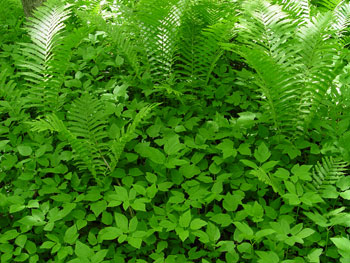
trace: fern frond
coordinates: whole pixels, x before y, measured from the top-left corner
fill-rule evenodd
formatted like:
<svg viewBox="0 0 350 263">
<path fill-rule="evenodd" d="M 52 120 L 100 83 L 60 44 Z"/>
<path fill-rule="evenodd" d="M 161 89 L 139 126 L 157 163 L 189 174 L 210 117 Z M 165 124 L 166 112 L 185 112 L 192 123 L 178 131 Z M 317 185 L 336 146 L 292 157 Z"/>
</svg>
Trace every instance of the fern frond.
<svg viewBox="0 0 350 263">
<path fill-rule="evenodd" d="M 350 3 L 347 3 L 343 1 L 341 1 L 341 3 L 337 5 L 334 9 L 333 15 L 334 17 L 334 22 L 332 23 L 332 27 L 336 30 L 339 37 L 343 37 L 342 36 L 346 30 L 346 29 L 350 24 Z"/>
<path fill-rule="evenodd" d="M 152 104 L 145 107 L 140 110 L 135 117 L 132 123 L 128 126 L 126 130 L 122 130 L 122 132 L 121 136 L 114 141 L 112 145 L 111 150 L 113 154 L 111 165 L 112 172 L 115 168 L 120 158 L 120 157 L 124 150 L 126 143 L 130 141 L 133 137 L 135 133 L 137 127 L 143 119 L 144 119 L 149 115 L 152 110 L 160 104 L 156 103 L 157 104 Z"/>
<path fill-rule="evenodd" d="M 250 173 L 255 176 L 262 182 L 272 187 L 275 193 L 282 195 L 283 192 L 280 186 L 280 183 L 275 181 L 270 175 L 266 173 L 263 169 L 259 168 L 260 169 L 252 170 Z"/>
<path fill-rule="evenodd" d="M 280 0 L 279 2 L 283 5 L 283 10 L 290 14 L 293 18 L 297 20 L 296 23 L 299 25 L 307 23 L 310 21 L 310 5 L 309 0 Z"/>
<path fill-rule="evenodd" d="M 330 37 L 330 33 L 329 29 L 332 19 L 332 14 L 328 13 L 320 15 L 310 23 L 300 28 L 297 34 L 300 50 L 299 54 L 302 62 L 300 79 L 303 86 L 303 91 L 300 98 L 299 109 L 299 123 L 303 125 L 297 125 L 302 130 L 306 130 L 328 89 L 341 68 L 341 62 L 337 52 L 341 49 L 340 43 L 335 39 Z"/>
<path fill-rule="evenodd" d="M 332 11 L 336 9 L 337 7 L 343 3 L 344 3 L 344 0 L 319 0 L 314 3 L 318 6 L 322 7 L 327 11 Z"/>
<path fill-rule="evenodd" d="M 27 107 L 43 107 L 43 101 L 45 101 L 47 91 L 50 89 L 59 89 L 60 83 L 54 76 L 60 72 L 61 63 L 51 63 L 56 60 L 55 52 L 62 42 L 62 33 L 65 26 L 64 22 L 70 15 L 69 5 L 65 5 L 58 1 L 50 0 L 39 7 L 28 20 L 26 28 L 31 39 L 32 43 L 21 43 L 23 54 L 25 59 L 18 64 L 23 70 L 22 74 L 24 75 L 29 87 L 28 96 L 28 102 L 33 103 Z M 51 108 L 57 105 L 50 105 Z"/>
<path fill-rule="evenodd" d="M 189 5 L 183 17 L 179 33 L 180 35 L 176 59 L 175 78 L 180 81 L 185 83 L 192 88 L 199 87 L 208 84 L 211 74 L 220 58 L 224 54 L 224 50 L 221 45 L 233 38 L 234 34 L 233 28 L 236 21 L 234 16 L 227 16 L 227 13 L 230 9 L 233 13 L 237 12 L 233 10 L 234 4 L 220 4 L 209 1 L 201 1 L 197 3 Z"/>
<path fill-rule="evenodd" d="M 111 44 L 115 46 L 119 53 L 124 56 L 131 66 L 135 72 L 136 76 L 140 77 L 140 67 L 139 63 L 140 57 L 137 48 L 131 40 L 131 36 L 125 32 L 122 25 L 116 25 L 112 23 L 106 21 L 101 15 L 97 14 L 90 14 L 86 12 L 78 12 L 78 15 L 88 23 L 90 28 L 92 24 L 98 31 L 102 31 L 106 33 L 111 42 Z"/>
<path fill-rule="evenodd" d="M 327 185 L 334 185 L 339 179 L 345 175 L 346 168 L 349 164 L 345 162 L 331 157 L 322 157 L 322 163 L 319 162 L 314 166 L 312 178 L 312 182 L 307 186 L 312 190 L 317 192 L 322 193 Z"/>
<path fill-rule="evenodd" d="M 158 83 L 162 83 L 172 75 L 173 71 L 173 65 L 175 53 L 179 36 L 178 32 L 180 27 L 182 14 L 184 13 L 188 0 L 154 1 L 148 1 L 141 1 L 138 6 L 138 16 L 142 41 L 148 58 L 149 68 L 153 82 Z"/>
<path fill-rule="evenodd" d="M 246 45 L 242 47 L 237 47 L 236 53 L 243 57 L 248 65 L 256 71 L 255 78 L 255 83 L 261 94 L 263 110 L 269 113 L 269 117 L 278 133 L 293 134 L 294 130 L 294 121 L 295 117 L 294 110 L 297 106 L 297 98 L 300 92 L 298 81 L 295 77 L 298 72 L 300 61 L 296 51 L 293 47 L 293 33 L 294 27 L 288 18 L 288 15 L 278 6 L 274 6 L 264 1 L 249 2 L 245 4 L 246 11 L 242 16 L 239 26 L 240 32 L 238 33 L 239 41 Z"/>
<path fill-rule="evenodd" d="M 20 91 L 19 89 L 15 89 L 16 85 L 15 81 L 10 79 L 9 69 L 8 71 L 7 67 L 0 72 L 0 98 L 5 99 L 9 101 L 12 101 L 19 95 Z"/>
<path fill-rule="evenodd" d="M 67 114 L 68 124 L 68 129 L 85 148 L 89 153 L 89 159 L 94 171 L 99 174 L 103 174 L 107 168 L 104 160 L 108 147 L 105 142 L 108 135 L 106 131 L 106 117 L 104 111 L 104 107 L 99 100 L 87 94 L 76 100 L 75 100 Z M 79 164 L 83 167 L 84 163 Z"/>
</svg>

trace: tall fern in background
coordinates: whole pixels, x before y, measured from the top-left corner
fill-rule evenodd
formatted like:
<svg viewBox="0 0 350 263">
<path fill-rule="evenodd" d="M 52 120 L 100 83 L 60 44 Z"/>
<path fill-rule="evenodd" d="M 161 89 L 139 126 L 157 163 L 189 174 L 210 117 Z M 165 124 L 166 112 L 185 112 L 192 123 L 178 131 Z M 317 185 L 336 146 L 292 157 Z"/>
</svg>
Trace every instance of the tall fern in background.
<svg viewBox="0 0 350 263">
<path fill-rule="evenodd" d="M 67 49 L 61 49 L 63 42 L 64 21 L 68 19 L 70 11 L 69 6 L 59 1 L 48 1 L 35 11 L 32 17 L 28 21 L 26 25 L 27 30 L 32 42 L 30 43 L 22 43 L 23 60 L 18 62 L 18 66 L 22 68 L 22 73 L 26 78 L 28 89 L 27 93 L 28 107 L 36 107 L 41 111 L 50 110 L 57 111 L 62 107 L 64 99 L 64 94 L 59 93 L 64 80 L 65 66 L 68 64 L 63 60 L 69 59 L 66 53 Z M 60 56 L 58 52 L 62 52 Z"/>
<path fill-rule="evenodd" d="M 264 110 L 270 113 L 270 120 L 274 125 L 277 133 L 297 138 L 302 134 L 306 134 L 311 121 L 316 117 L 319 110 L 323 106 L 322 102 L 332 84 L 344 65 L 339 55 L 342 45 L 336 36 L 339 31 L 332 29 L 339 21 L 339 16 L 329 13 L 319 14 L 308 22 L 308 9 L 305 1 L 283 1 L 285 6 L 272 5 L 266 1 L 246 1 L 243 5 L 244 12 L 239 24 L 239 40 L 246 46 L 237 48 L 239 54 L 244 57 L 249 66 L 256 71 L 254 75 L 255 83 L 260 90 L 262 97 L 261 102 Z"/>
</svg>

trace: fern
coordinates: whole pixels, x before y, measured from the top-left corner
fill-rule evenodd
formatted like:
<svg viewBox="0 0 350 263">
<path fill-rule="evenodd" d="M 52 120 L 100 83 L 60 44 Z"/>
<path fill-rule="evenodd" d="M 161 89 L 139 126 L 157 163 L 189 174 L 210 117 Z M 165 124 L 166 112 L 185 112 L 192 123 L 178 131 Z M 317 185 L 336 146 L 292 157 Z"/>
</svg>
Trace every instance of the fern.
<svg viewBox="0 0 350 263">
<path fill-rule="evenodd" d="M 153 104 L 143 108 L 138 112 L 133 121 L 127 128 L 127 129 L 122 131 L 120 138 L 116 138 L 113 143 L 111 149 L 113 156 L 110 168 L 112 172 L 115 168 L 120 158 L 120 157 L 124 150 L 126 143 L 130 141 L 133 137 L 136 129 L 140 122 L 149 115 L 152 110 L 153 109 L 159 105 L 160 104 Z"/>
<path fill-rule="evenodd" d="M 60 87 L 62 83 L 62 78 L 60 73 L 64 72 L 65 63 L 57 63 L 57 53 L 62 43 L 63 36 L 64 22 L 69 16 L 69 5 L 65 5 L 57 1 L 52 0 L 45 3 L 34 12 L 33 17 L 30 17 L 27 23 L 27 31 L 33 43 L 21 43 L 24 57 L 24 60 L 19 62 L 19 66 L 23 69 L 22 73 L 25 77 L 29 88 L 28 93 L 28 107 L 37 107 L 43 110 L 43 108 L 57 110 L 60 108 L 60 104 L 56 103 L 52 104 L 52 100 L 48 99 L 48 94 L 52 92 L 58 96 Z"/>
<path fill-rule="evenodd" d="M 239 26 L 240 30 L 239 37 L 239 41 L 243 42 L 246 46 L 236 48 L 237 52 L 245 59 L 249 66 L 256 71 L 255 82 L 262 96 L 261 104 L 269 117 L 278 133 L 294 134 L 294 130 L 295 116 L 292 111 L 297 107 L 296 98 L 300 92 L 298 82 L 295 76 L 298 71 L 299 59 L 296 55 L 296 51 L 292 47 L 293 42 L 292 35 L 293 26 L 288 17 L 278 6 L 272 6 L 264 1 L 258 1 L 253 4 L 247 3 L 247 12 L 243 16 Z"/>
<path fill-rule="evenodd" d="M 115 45 L 116 49 L 123 55 L 130 64 L 134 71 L 136 76 L 140 77 L 141 70 L 140 68 L 139 61 L 140 57 L 137 49 L 130 39 L 130 36 L 124 32 L 123 26 L 119 25 L 115 25 L 108 23 L 99 15 L 92 15 L 85 12 L 79 14 L 83 19 L 87 20 L 95 26 L 96 26 L 97 30 L 106 32 L 113 45 Z"/>
<path fill-rule="evenodd" d="M 281 195 L 283 194 L 283 192 L 280 185 L 280 182 L 275 181 L 270 174 L 266 173 L 260 166 L 259 168 L 251 171 L 250 173 L 255 176 L 262 182 L 270 186 L 271 186 L 275 193 L 277 193 Z"/>
<path fill-rule="evenodd" d="M 154 83 L 161 83 L 172 76 L 175 53 L 177 49 L 177 44 L 179 36 L 179 30 L 181 22 L 181 18 L 187 4 L 188 0 L 154 1 L 145 0 L 140 2 L 138 6 L 138 12 L 137 16 L 139 21 L 141 36 L 148 60 L 149 70 Z"/>
<path fill-rule="evenodd" d="M 223 43 L 227 43 L 234 36 L 233 27 L 234 29 L 235 18 L 224 19 L 228 10 L 232 10 L 234 5 L 219 5 L 203 1 L 196 5 L 194 3 L 186 12 L 180 30 L 179 46 L 175 71 L 176 79 L 180 81 L 185 81 L 190 88 L 201 87 L 208 84 L 211 74 L 220 58 L 224 54 Z M 228 8 L 224 11 L 222 6 Z"/>
<path fill-rule="evenodd" d="M 121 135 L 120 137 L 112 140 L 108 139 L 108 132 L 106 127 L 107 119 L 103 103 L 98 99 L 86 94 L 75 100 L 67 114 L 68 121 L 64 122 L 58 118 L 56 114 L 47 115 L 46 117 L 29 123 L 32 131 L 39 132 L 49 131 L 61 133 L 71 146 L 74 151 L 74 158 L 78 168 L 81 170 L 88 170 L 93 176 L 98 183 L 100 183 L 100 177 L 113 172 L 118 162 L 127 142 L 133 138 L 136 129 L 139 124 L 150 112 L 150 111 L 159 104 L 155 104 L 142 108 L 133 121 Z"/>
<path fill-rule="evenodd" d="M 318 192 L 322 194 L 327 186 L 335 184 L 339 179 L 345 175 L 346 167 L 349 164 L 339 159 L 330 157 L 325 157 L 322 159 L 322 163 L 319 162 L 314 166 L 312 178 L 312 182 L 307 186 L 312 190 Z"/>
<path fill-rule="evenodd" d="M 310 21 L 310 5 L 309 0 L 280 0 L 279 2 L 283 5 L 283 10 L 287 12 L 292 15 L 293 18 L 297 19 L 296 23 L 299 25 L 307 23 Z"/>
<path fill-rule="evenodd" d="M 332 28 L 334 17 L 331 13 L 321 14 L 306 23 L 297 22 L 305 19 L 303 13 L 298 13 L 299 17 L 294 17 L 283 11 L 280 7 L 262 0 L 253 2 L 247 1 L 244 5 L 244 11 L 239 24 L 238 40 L 246 46 L 233 46 L 232 50 L 244 57 L 249 66 L 255 70 L 254 79 L 261 95 L 263 110 L 269 112 L 269 119 L 274 125 L 277 132 L 292 138 L 296 138 L 308 131 L 311 122 L 317 115 L 321 107 L 324 107 L 322 101 L 336 77 L 344 65 L 337 53 L 342 44 L 334 37 L 335 32 Z M 296 1 L 288 1 L 291 3 Z"/>
<path fill-rule="evenodd" d="M 302 65 L 301 70 L 302 74 L 300 76 L 303 87 L 303 91 L 300 98 L 299 109 L 299 123 L 303 123 L 301 127 L 298 125 L 302 130 L 307 130 L 310 123 L 317 111 L 324 97 L 339 71 L 338 71 L 342 65 L 337 53 L 340 48 L 340 44 L 334 39 L 329 38 L 329 27 L 332 21 L 332 14 L 328 13 L 324 15 L 320 15 L 311 23 L 300 28 L 297 34 L 300 50 L 299 54 L 301 57 Z"/>
</svg>

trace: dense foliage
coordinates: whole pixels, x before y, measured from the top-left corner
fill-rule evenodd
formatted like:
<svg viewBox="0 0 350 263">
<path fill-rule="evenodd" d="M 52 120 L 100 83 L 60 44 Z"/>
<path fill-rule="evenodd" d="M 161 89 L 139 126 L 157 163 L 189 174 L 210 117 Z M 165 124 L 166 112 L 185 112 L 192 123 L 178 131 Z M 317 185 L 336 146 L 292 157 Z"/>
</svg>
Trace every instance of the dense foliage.
<svg viewBox="0 0 350 263">
<path fill-rule="evenodd" d="M 36 10 L 33 17 L 25 18 L 19 0 L 0 0 L 0 262 L 20 262 L 119 263 L 234 262 L 285 263 L 350 262 L 350 178 L 347 171 L 350 160 L 350 29 L 350 5 L 347 1 L 333 0 L 314 1 L 300 0 L 124 0 L 115 1 L 50 0 Z"/>
</svg>

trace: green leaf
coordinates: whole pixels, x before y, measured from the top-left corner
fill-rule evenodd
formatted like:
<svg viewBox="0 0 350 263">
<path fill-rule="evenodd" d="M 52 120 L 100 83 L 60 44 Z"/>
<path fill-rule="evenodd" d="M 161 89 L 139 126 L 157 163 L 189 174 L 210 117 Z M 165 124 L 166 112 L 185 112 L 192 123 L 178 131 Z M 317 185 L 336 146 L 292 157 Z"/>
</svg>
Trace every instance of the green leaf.
<svg viewBox="0 0 350 263">
<path fill-rule="evenodd" d="M 115 213 L 114 216 L 116 223 L 117 227 L 121 229 L 124 233 L 128 232 L 128 224 L 129 224 L 128 220 L 126 216 L 120 213 Z"/>
<path fill-rule="evenodd" d="M 175 133 L 173 136 L 167 139 L 164 145 L 164 150 L 166 154 L 170 155 L 174 155 L 176 154 L 185 147 L 184 145 L 180 143 L 178 134 L 177 136 Z"/>
<path fill-rule="evenodd" d="M 217 213 L 219 214 L 216 214 L 209 219 L 216 223 L 221 225 L 222 227 L 226 227 L 233 223 L 233 222 L 230 215 L 221 213 Z"/>
<path fill-rule="evenodd" d="M 2 151 L 5 147 L 10 141 L 11 140 L 1 140 L 0 143 L 0 151 Z"/>
<path fill-rule="evenodd" d="M 124 58 L 120 57 L 122 56 L 117 56 L 115 60 L 115 65 L 118 67 L 122 66 L 124 63 Z"/>
<path fill-rule="evenodd" d="M 180 229 L 179 231 L 178 229 L 178 234 L 182 242 L 183 242 L 187 239 L 189 235 L 189 231 L 184 229 Z"/>
<path fill-rule="evenodd" d="M 135 147 L 135 151 L 141 155 L 142 157 L 150 159 L 153 162 L 157 164 L 164 164 L 166 159 L 163 153 L 157 149 L 153 147 L 151 147 L 144 143 L 140 143 Z"/>
<path fill-rule="evenodd" d="M 350 190 L 346 190 L 346 191 L 340 193 L 340 195 L 343 199 L 350 200 Z"/>
<path fill-rule="evenodd" d="M 270 158 L 271 154 L 268 148 L 265 143 L 261 143 L 258 148 L 254 152 L 254 156 L 258 162 L 262 163 L 266 161 Z"/>
<path fill-rule="evenodd" d="M 95 263 L 99 263 L 103 261 L 106 256 L 108 252 L 108 250 L 106 249 L 102 249 L 104 250 L 100 250 L 95 254 L 91 257 L 91 262 Z"/>
<path fill-rule="evenodd" d="M 25 235 L 21 235 L 17 237 L 15 241 L 15 244 L 22 248 L 24 248 L 25 245 L 27 240 L 27 236 Z"/>
<path fill-rule="evenodd" d="M 214 224 L 210 222 L 208 222 L 207 229 L 206 228 L 206 233 L 208 234 L 210 241 L 214 242 L 215 244 L 218 239 L 219 241 L 220 236 L 221 236 L 219 228 Z"/>
<path fill-rule="evenodd" d="M 243 222 L 234 222 L 234 224 L 240 232 L 242 232 L 246 237 L 248 239 L 252 238 L 254 234 L 253 230 L 250 227 L 250 226 Z"/>
<path fill-rule="evenodd" d="M 276 263 L 280 262 L 280 260 L 278 256 L 275 252 L 271 251 L 256 251 L 256 253 L 259 257 L 260 258 L 258 262 L 261 263 Z"/>
<path fill-rule="evenodd" d="M 32 148 L 29 146 L 23 145 L 19 145 L 18 147 L 17 145 L 18 152 L 19 150 L 20 155 L 24 156 L 28 156 L 31 155 L 32 151 Z"/>
<path fill-rule="evenodd" d="M 66 231 L 64 237 L 64 242 L 71 245 L 74 244 L 79 235 L 77 232 L 77 228 L 75 224 L 73 225 L 69 228 Z"/>
<path fill-rule="evenodd" d="M 184 165 L 180 167 L 180 171 L 183 175 L 183 176 L 187 178 L 191 178 L 196 175 L 200 174 L 200 170 L 196 165 L 192 164 L 193 165 L 188 164 L 186 165 Z"/>
<path fill-rule="evenodd" d="M 99 242 L 100 243 L 105 240 L 113 240 L 117 238 L 118 237 L 123 234 L 123 231 L 120 229 L 116 227 L 106 227 L 102 229 L 101 229 L 98 234 L 98 238 L 97 238 Z"/>
<path fill-rule="evenodd" d="M 95 203 L 93 203 L 90 207 L 93 212 L 97 218 L 103 211 L 105 211 L 107 207 L 107 202 L 104 200 L 100 200 L 102 201 L 99 201 Z"/>
<path fill-rule="evenodd" d="M 319 249 L 315 249 L 311 250 L 311 251 L 307 256 L 308 259 L 310 263 L 320 263 L 320 255 L 322 254 L 323 250 L 322 248 L 317 248 Z"/>
<path fill-rule="evenodd" d="M 128 237 L 127 240 L 130 245 L 138 249 L 140 249 L 142 242 L 142 238 L 134 237 Z"/>
<path fill-rule="evenodd" d="M 131 233 L 135 231 L 136 231 L 138 224 L 138 220 L 136 216 L 135 216 L 130 220 L 129 225 L 129 232 Z"/>
<path fill-rule="evenodd" d="M 223 158 L 225 159 L 231 156 L 235 157 L 237 154 L 237 152 L 235 148 L 234 147 L 234 143 L 233 141 L 228 139 L 224 139 L 216 148 L 220 149 L 223 153 Z"/>
<path fill-rule="evenodd" d="M 77 240 L 74 251 L 77 256 L 83 258 L 92 258 L 90 257 L 94 254 L 93 253 L 92 249 L 88 246 L 84 244 L 78 240 Z"/>
<path fill-rule="evenodd" d="M 192 219 L 190 226 L 191 229 L 193 230 L 197 230 L 207 225 L 207 222 L 204 221 L 198 218 L 197 218 L 193 220 Z"/>
<path fill-rule="evenodd" d="M 316 232 L 312 229 L 310 228 L 306 228 L 304 229 L 297 234 L 296 236 L 303 239 L 308 237 L 312 235 L 312 234 Z"/>
<path fill-rule="evenodd" d="M 251 155 L 251 151 L 249 147 L 249 144 L 245 143 L 243 143 L 239 145 L 238 152 L 243 155 L 247 155 L 249 156 Z"/>
<path fill-rule="evenodd" d="M 39 247 L 42 249 L 50 249 L 57 243 L 50 241 L 46 241 Z"/>
<path fill-rule="evenodd" d="M 191 211 L 189 210 L 187 211 L 180 216 L 179 221 L 179 225 L 182 227 L 187 228 L 190 224 L 192 216 L 191 215 Z"/>
<path fill-rule="evenodd" d="M 350 252 L 350 240 L 344 237 L 333 237 L 335 238 L 330 238 L 331 240 L 336 246 L 339 250 L 343 251 Z"/>
</svg>

